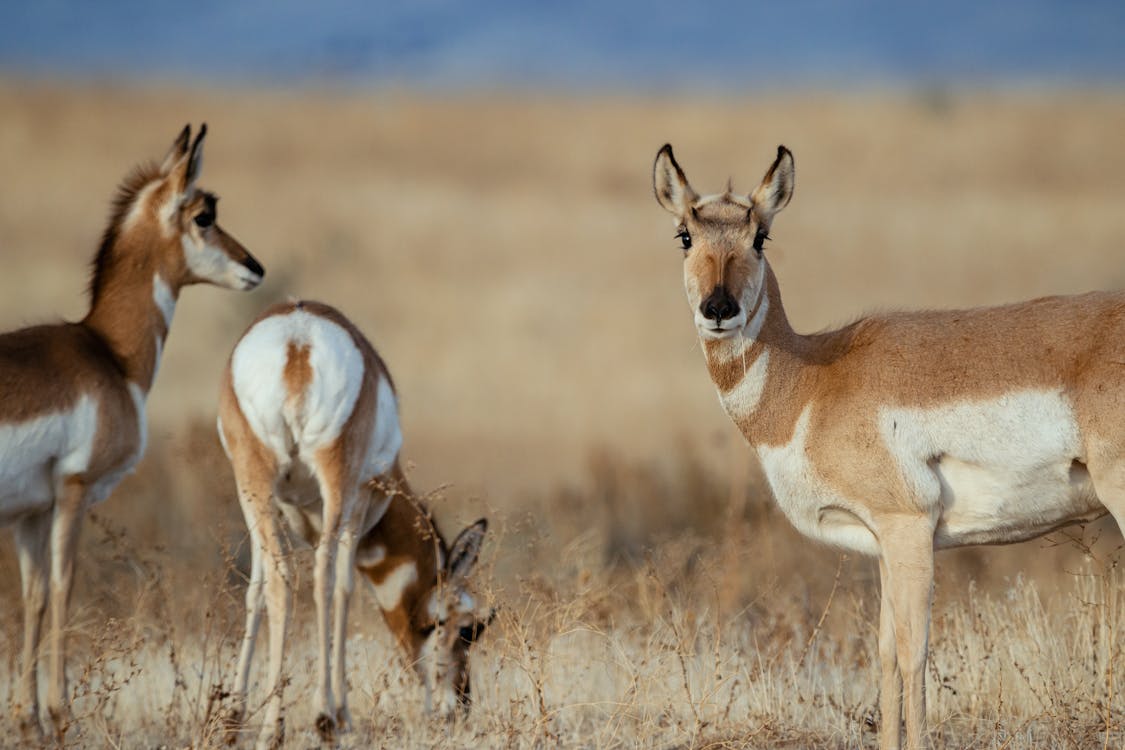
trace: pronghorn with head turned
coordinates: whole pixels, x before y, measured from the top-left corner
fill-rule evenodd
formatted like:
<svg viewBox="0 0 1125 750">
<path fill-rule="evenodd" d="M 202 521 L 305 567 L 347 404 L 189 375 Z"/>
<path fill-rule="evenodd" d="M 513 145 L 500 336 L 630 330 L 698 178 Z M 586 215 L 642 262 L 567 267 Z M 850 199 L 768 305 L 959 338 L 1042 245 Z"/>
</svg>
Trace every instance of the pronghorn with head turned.
<svg viewBox="0 0 1125 750">
<path fill-rule="evenodd" d="M 205 125 L 193 141 L 186 126 L 161 164 L 140 167 L 121 185 L 110 222 L 93 263 L 90 310 L 82 322 L 32 327 L 0 335 L 0 523 L 13 525 L 21 576 L 24 611 L 23 663 L 16 702 L 19 722 L 24 734 L 40 734 L 37 655 L 43 618 L 50 599 L 51 619 L 47 706 L 57 732 L 64 726 L 67 704 L 63 634 L 79 525 L 86 508 L 104 499 L 142 456 L 146 438 L 144 404 L 154 379 L 180 291 L 186 285 L 203 282 L 245 291 L 258 285 L 265 273 L 257 261 L 216 223 L 216 196 L 196 187 L 202 161 Z"/>
<path fill-rule="evenodd" d="M 317 616 L 318 731 L 325 742 L 350 728 L 345 677 L 346 620 L 356 567 L 369 579 L 388 625 L 423 681 L 428 711 L 450 716 L 458 705 L 467 708 L 470 696 L 468 649 L 485 627 L 466 585 L 488 527 L 484 518 L 464 529 L 449 548 L 424 509 L 412 495 L 398 462 L 402 439 L 394 387 L 384 363 L 362 333 L 336 309 L 317 302 L 301 301 L 277 304 L 264 312 L 236 344 L 221 382 L 219 434 L 235 473 L 239 500 L 251 539 L 251 575 L 246 597 L 247 619 L 235 687 L 235 722 L 244 716 L 251 658 L 264 604 L 269 620 L 268 698 L 258 748 L 279 746 L 285 733 L 281 713 L 282 661 L 291 603 L 290 576 L 283 527 L 315 547 L 314 593 Z"/>
<path fill-rule="evenodd" d="M 1017 542 L 1112 513 L 1120 526 L 1125 517 L 1125 293 L 1102 293 L 1046 298 L 1001 307 L 872 315 L 838 330 L 811 335 L 795 334 L 785 315 L 777 280 L 762 250 L 774 217 L 791 200 L 794 184 L 793 156 L 782 146 L 760 185 L 747 197 L 727 193 L 703 197 L 693 191 L 666 144 L 654 164 L 654 188 L 659 203 L 673 215 L 684 254 L 685 286 L 711 376 L 725 409 L 757 453 L 776 499 L 789 520 L 805 535 L 879 558 L 882 587 L 880 625 L 882 748 L 899 748 L 903 722 L 908 748 L 926 743 L 924 685 L 935 550 L 965 545 Z"/>
</svg>

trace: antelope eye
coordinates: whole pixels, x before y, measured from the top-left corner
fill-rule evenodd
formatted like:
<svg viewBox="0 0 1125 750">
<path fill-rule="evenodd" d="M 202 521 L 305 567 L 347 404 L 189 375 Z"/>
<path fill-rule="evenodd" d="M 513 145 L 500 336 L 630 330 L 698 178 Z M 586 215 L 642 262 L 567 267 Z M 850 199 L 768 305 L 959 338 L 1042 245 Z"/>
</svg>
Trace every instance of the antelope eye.
<svg viewBox="0 0 1125 750">
<path fill-rule="evenodd" d="M 473 626 L 464 626 L 459 629 L 459 635 L 460 639 L 469 644 L 473 643 L 477 635 Z"/>
<path fill-rule="evenodd" d="M 686 229 L 682 229 L 677 233 L 676 238 L 680 240 L 682 244 L 682 248 L 686 251 L 692 247 L 692 241 L 690 235 Z"/>
<path fill-rule="evenodd" d="M 764 242 L 769 239 L 768 233 L 760 229 L 759 229 L 755 235 L 753 246 L 753 248 L 760 257 L 763 251 Z"/>
<path fill-rule="evenodd" d="M 215 215 L 211 212 L 206 211 L 195 216 L 193 220 L 196 225 L 201 228 L 206 228 L 211 226 L 215 220 Z"/>
</svg>

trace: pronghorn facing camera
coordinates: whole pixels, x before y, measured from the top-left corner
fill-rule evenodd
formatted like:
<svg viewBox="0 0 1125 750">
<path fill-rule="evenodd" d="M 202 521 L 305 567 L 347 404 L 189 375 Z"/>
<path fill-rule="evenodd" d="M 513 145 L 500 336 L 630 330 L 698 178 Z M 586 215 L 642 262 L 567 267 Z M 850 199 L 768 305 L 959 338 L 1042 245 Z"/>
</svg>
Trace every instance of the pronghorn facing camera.
<svg viewBox="0 0 1125 750">
<path fill-rule="evenodd" d="M 748 197 L 727 193 L 701 197 L 691 187 L 666 144 L 653 165 L 657 201 L 674 216 L 677 242 L 684 250 L 684 282 L 707 364 L 725 409 L 757 453 L 776 499 L 789 520 L 807 536 L 879 558 L 882 588 L 880 626 L 882 748 L 899 748 L 902 723 L 910 749 L 926 744 L 924 682 L 935 550 L 965 545 L 1016 542 L 1112 513 L 1120 526 L 1125 515 L 1125 293 L 1102 293 L 1046 298 L 1001 307 L 872 315 L 839 330 L 810 335 L 795 334 L 786 317 L 776 278 L 762 249 L 776 214 L 788 203 L 794 188 L 794 157 L 782 146 L 760 185 Z"/>
<path fill-rule="evenodd" d="M 361 332 L 336 309 L 317 302 L 297 301 L 270 307 L 253 323 L 235 346 L 221 383 L 218 431 L 235 473 L 239 500 L 251 537 L 251 576 L 246 596 L 247 620 L 235 688 L 236 720 L 244 716 L 253 648 L 264 605 L 269 619 L 268 698 L 258 748 L 278 746 L 282 740 L 282 660 L 291 604 L 290 577 L 283 525 L 315 548 L 314 596 L 317 614 L 318 706 L 317 730 L 326 742 L 349 727 L 344 663 L 347 613 L 356 567 L 369 579 L 388 625 L 423 681 L 428 710 L 445 715 L 470 702 L 468 648 L 485 626 L 466 587 L 488 525 L 483 519 L 467 527 L 448 548 L 426 511 L 412 495 L 398 462 L 401 439 L 394 386 L 384 363 Z"/>
<path fill-rule="evenodd" d="M 47 707 L 59 737 L 66 724 L 67 704 L 63 631 L 79 526 L 86 508 L 104 499 L 142 456 L 146 437 L 144 408 L 181 289 L 192 283 L 205 282 L 240 290 L 255 288 L 265 273 L 257 261 L 216 223 L 216 196 L 195 187 L 202 161 L 205 125 L 193 141 L 186 126 L 161 164 L 139 168 L 121 185 L 109 224 L 93 263 L 90 310 L 82 322 L 32 327 L 0 335 L 0 523 L 12 524 L 21 574 L 24 611 L 23 659 L 16 703 L 17 719 L 25 736 L 40 734 L 37 657 L 43 618 L 50 599 L 50 661 L 47 676 Z"/>
</svg>

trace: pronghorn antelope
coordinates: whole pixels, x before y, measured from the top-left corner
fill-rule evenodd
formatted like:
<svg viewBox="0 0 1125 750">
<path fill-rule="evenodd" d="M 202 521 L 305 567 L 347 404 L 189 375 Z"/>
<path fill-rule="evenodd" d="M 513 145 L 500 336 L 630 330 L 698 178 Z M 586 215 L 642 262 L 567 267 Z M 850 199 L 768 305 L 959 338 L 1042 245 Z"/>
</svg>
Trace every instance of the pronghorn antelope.
<svg viewBox="0 0 1125 750">
<path fill-rule="evenodd" d="M 104 499 L 141 458 L 146 442 L 145 401 L 154 379 L 180 291 L 186 285 L 205 282 L 240 290 L 255 288 L 265 273 L 257 261 L 216 223 L 216 196 L 195 187 L 202 163 L 204 125 L 192 142 L 189 126 L 184 128 L 161 164 L 140 167 L 121 185 L 111 219 L 93 263 L 90 310 L 82 322 L 37 326 L 0 335 L 0 522 L 13 525 L 22 582 L 24 613 L 23 663 L 16 703 L 19 723 L 24 734 L 40 733 L 36 656 L 49 595 L 51 609 L 47 707 L 57 732 L 64 728 L 67 705 L 63 631 L 79 526 L 86 508 Z"/>
<path fill-rule="evenodd" d="M 484 518 L 465 528 L 449 548 L 420 504 L 413 498 L 397 459 L 402 442 L 394 387 L 384 363 L 361 332 L 337 310 L 319 302 L 299 301 L 271 306 L 252 324 L 234 348 L 222 380 L 218 432 L 235 472 L 238 496 L 251 536 L 251 576 L 246 596 L 247 619 L 235 687 L 236 721 L 244 716 L 251 658 L 264 604 L 269 618 L 268 703 L 257 747 L 279 746 L 285 732 L 281 715 L 282 659 L 291 604 L 290 576 L 282 525 L 315 547 L 314 595 L 317 613 L 319 714 L 315 726 L 325 742 L 350 727 L 345 678 L 346 620 L 356 567 L 370 580 L 387 623 L 424 682 L 427 710 L 447 715 L 470 702 L 468 649 L 485 627 L 465 586 L 476 560 L 488 525 Z"/>
<path fill-rule="evenodd" d="M 789 520 L 803 533 L 843 548 L 879 557 L 882 590 L 880 624 L 882 748 L 898 748 L 904 717 L 907 747 L 918 748 L 926 741 L 924 684 L 935 549 L 977 544 L 1017 542 L 1112 513 L 1120 526 L 1125 520 L 1125 293 L 1102 293 L 1046 298 L 994 308 L 873 315 L 838 330 L 811 335 L 795 334 L 786 317 L 776 278 L 762 250 L 774 216 L 789 203 L 795 183 L 792 153 L 782 146 L 760 185 L 747 197 L 727 193 L 702 197 L 693 191 L 666 144 L 654 160 L 654 185 L 657 201 L 675 217 L 676 237 L 683 248 L 685 287 L 708 367 L 723 406 L 758 455 L 776 499 Z"/>
</svg>

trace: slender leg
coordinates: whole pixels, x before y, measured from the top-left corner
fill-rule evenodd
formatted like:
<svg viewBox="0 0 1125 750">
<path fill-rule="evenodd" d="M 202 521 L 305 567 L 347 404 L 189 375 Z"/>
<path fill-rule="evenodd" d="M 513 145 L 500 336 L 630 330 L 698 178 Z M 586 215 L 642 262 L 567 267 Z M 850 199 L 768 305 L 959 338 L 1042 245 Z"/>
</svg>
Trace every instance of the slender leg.
<svg viewBox="0 0 1125 750">
<path fill-rule="evenodd" d="M 894 611 L 893 603 L 890 595 L 891 585 L 885 560 L 881 556 L 879 562 L 881 578 L 881 593 L 879 647 L 882 677 L 880 695 L 881 730 L 880 735 L 880 746 L 882 750 L 899 750 L 901 741 L 902 709 L 902 682 L 897 661 L 897 646 L 895 638 Z"/>
<path fill-rule="evenodd" d="M 345 493 L 341 487 L 340 478 L 322 469 L 318 476 L 323 508 L 321 537 L 316 548 L 314 578 L 314 595 L 317 617 L 318 690 L 320 698 L 320 711 L 316 721 L 317 730 L 323 742 L 333 742 L 336 733 L 334 696 L 330 672 L 332 625 L 331 607 L 336 587 L 336 565 L 342 529 L 350 516 L 349 510 L 353 502 L 354 492 Z"/>
<path fill-rule="evenodd" d="M 246 623 L 244 636 L 241 647 L 234 690 L 234 704 L 230 718 L 232 726 L 238 726 L 244 720 L 248 693 L 249 675 L 256 639 L 260 626 L 265 603 L 262 543 L 260 539 L 258 525 L 252 515 L 252 508 L 243 507 L 243 509 L 249 531 L 251 555 L 250 578 L 245 597 L 246 609 Z"/>
<path fill-rule="evenodd" d="M 332 689 L 337 702 L 336 721 L 338 731 L 346 732 L 351 730 L 351 719 L 347 704 L 346 663 L 346 632 L 349 604 L 354 589 L 355 571 L 355 555 L 358 538 L 356 520 L 361 514 L 355 511 L 341 534 L 336 563 L 336 584 L 333 597 L 334 621 L 331 668 L 332 674 Z"/>
<path fill-rule="evenodd" d="M 883 549 L 893 615 L 898 664 L 902 679 L 903 695 L 903 712 L 908 750 L 919 750 L 927 745 L 925 697 L 925 671 L 933 580 L 933 526 L 928 518 L 907 517 L 880 525 L 880 536 L 884 540 Z"/>
<path fill-rule="evenodd" d="M 21 575 L 24 612 L 24 639 L 22 664 L 16 705 L 17 721 L 24 740 L 30 744 L 43 741 L 42 728 L 39 721 L 38 680 L 38 650 L 43 619 L 47 604 L 51 513 L 44 512 L 20 519 L 14 526 L 14 536 Z"/>
<path fill-rule="evenodd" d="M 281 712 L 283 684 L 282 669 L 284 648 L 291 611 L 290 573 L 281 529 L 273 501 L 271 482 L 265 472 L 261 472 L 256 480 L 239 477 L 239 498 L 256 541 L 259 555 L 257 566 L 261 578 L 269 624 L 269 665 L 266 683 L 268 694 L 263 725 L 256 745 L 259 750 L 281 747 L 284 737 L 284 724 Z M 239 684 L 245 689 L 243 669 L 247 670 L 253 639 L 250 632 L 252 618 L 260 621 L 260 592 L 253 603 L 248 591 L 247 639 L 252 643 L 249 647 L 244 639 L 242 655 L 247 663 L 240 662 Z"/>
<path fill-rule="evenodd" d="M 61 741 L 69 718 L 68 698 L 65 668 L 65 626 L 74 573 L 74 561 L 80 524 L 84 513 L 87 490 L 86 484 L 76 478 L 67 478 L 57 496 L 50 532 L 51 540 L 50 600 L 51 644 L 48 679 L 47 706 L 57 737 Z"/>
</svg>

